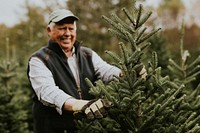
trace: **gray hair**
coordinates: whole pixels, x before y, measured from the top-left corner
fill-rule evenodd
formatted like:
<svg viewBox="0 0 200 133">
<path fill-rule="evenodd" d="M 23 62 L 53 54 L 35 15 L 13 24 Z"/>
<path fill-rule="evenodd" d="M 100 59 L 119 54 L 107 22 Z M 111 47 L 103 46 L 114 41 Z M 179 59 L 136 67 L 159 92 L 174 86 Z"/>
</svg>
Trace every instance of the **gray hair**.
<svg viewBox="0 0 200 133">
<path fill-rule="evenodd" d="M 48 26 L 51 30 L 56 24 L 57 23 L 52 22 L 48 24 Z M 76 30 L 77 29 L 76 22 L 75 20 L 74 22 L 74 29 Z"/>
</svg>

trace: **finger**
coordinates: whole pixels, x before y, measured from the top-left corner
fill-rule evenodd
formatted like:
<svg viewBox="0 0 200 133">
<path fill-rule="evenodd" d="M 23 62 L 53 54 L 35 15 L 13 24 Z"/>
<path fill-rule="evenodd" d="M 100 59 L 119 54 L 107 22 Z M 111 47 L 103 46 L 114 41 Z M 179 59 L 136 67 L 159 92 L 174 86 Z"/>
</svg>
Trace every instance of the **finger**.
<svg viewBox="0 0 200 133">
<path fill-rule="evenodd" d="M 107 100 L 103 100 L 105 99 L 101 100 L 104 107 L 105 108 L 111 108 L 109 107 L 113 106 L 112 102 L 111 102 Z"/>
<path fill-rule="evenodd" d="M 87 117 L 87 119 L 91 120 L 94 119 L 94 115 L 90 109 L 89 107 L 85 109 L 85 113 Z"/>
<path fill-rule="evenodd" d="M 146 73 L 146 69 L 143 67 L 141 71 L 140 70 L 139 75 L 142 75 Z"/>
<path fill-rule="evenodd" d="M 104 108 L 103 100 L 100 99 L 96 101 L 95 104 L 100 112 L 103 116 L 107 115 L 107 113 L 105 109 Z"/>
<path fill-rule="evenodd" d="M 93 102 L 95 103 L 91 104 L 89 108 L 90 108 L 90 111 L 91 109 L 93 113 L 95 117 L 96 118 L 103 118 L 103 116 L 99 110 L 99 109 L 96 104 L 96 102 Z M 103 106 L 104 105 L 100 106 L 103 107 Z M 101 102 L 101 104 L 102 104 L 102 103 Z"/>
</svg>

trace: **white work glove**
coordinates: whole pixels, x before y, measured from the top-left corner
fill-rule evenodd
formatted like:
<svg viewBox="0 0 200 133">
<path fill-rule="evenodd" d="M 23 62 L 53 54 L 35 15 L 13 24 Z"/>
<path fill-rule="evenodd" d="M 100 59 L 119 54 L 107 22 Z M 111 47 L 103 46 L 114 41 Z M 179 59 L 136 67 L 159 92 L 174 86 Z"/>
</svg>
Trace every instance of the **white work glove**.
<svg viewBox="0 0 200 133">
<path fill-rule="evenodd" d="M 84 100 L 77 100 L 73 106 L 72 105 L 72 110 L 76 112 L 84 112 L 86 114 L 87 118 L 88 119 L 93 120 L 91 119 L 98 118 L 102 118 L 107 115 L 106 108 L 109 108 L 111 105 L 111 103 L 105 100 L 101 99 L 95 99 L 90 101 Z"/>
<path fill-rule="evenodd" d="M 141 78 L 146 80 L 147 74 L 147 72 L 144 66 L 143 67 L 139 73 L 139 74 L 141 77 Z"/>
<path fill-rule="evenodd" d="M 147 74 L 147 70 L 146 72 L 145 66 L 143 66 L 139 73 L 139 77 L 140 75 L 142 79 L 146 80 Z M 121 77 L 125 76 L 124 75 L 123 71 L 120 71 L 122 72 L 118 75 Z"/>
</svg>

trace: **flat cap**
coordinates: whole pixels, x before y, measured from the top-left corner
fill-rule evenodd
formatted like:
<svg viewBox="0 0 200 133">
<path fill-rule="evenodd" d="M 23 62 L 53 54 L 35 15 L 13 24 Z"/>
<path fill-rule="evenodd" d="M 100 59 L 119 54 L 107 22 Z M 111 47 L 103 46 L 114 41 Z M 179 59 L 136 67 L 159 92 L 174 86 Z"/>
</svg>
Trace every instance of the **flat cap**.
<svg viewBox="0 0 200 133">
<path fill-rule="evenodd" d="M 50 14 L 49 19 L 49 23 L 54 22 L 58 22 L 64 19 L 69 17 L 74 19 L 74 21 L 78 21 L 80 19 L 78 17 L 73 14 L 70 10 L 62 9 L 58 9 L 54 11 Z"/>
</svg>

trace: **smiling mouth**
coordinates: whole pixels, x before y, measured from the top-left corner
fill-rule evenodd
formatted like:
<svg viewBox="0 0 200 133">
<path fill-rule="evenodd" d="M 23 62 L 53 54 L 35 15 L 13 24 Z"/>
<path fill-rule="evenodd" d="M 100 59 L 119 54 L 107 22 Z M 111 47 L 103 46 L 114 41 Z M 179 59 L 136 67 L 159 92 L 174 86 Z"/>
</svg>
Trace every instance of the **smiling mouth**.
<svg viewBox="0 0 200 133">
<path fill-rule="evenodd" d="M 71 39 L 69 38 L 61 38 L 61 41 L 66 43 L 70 43 L 71 41 Z"/>
</svg>

